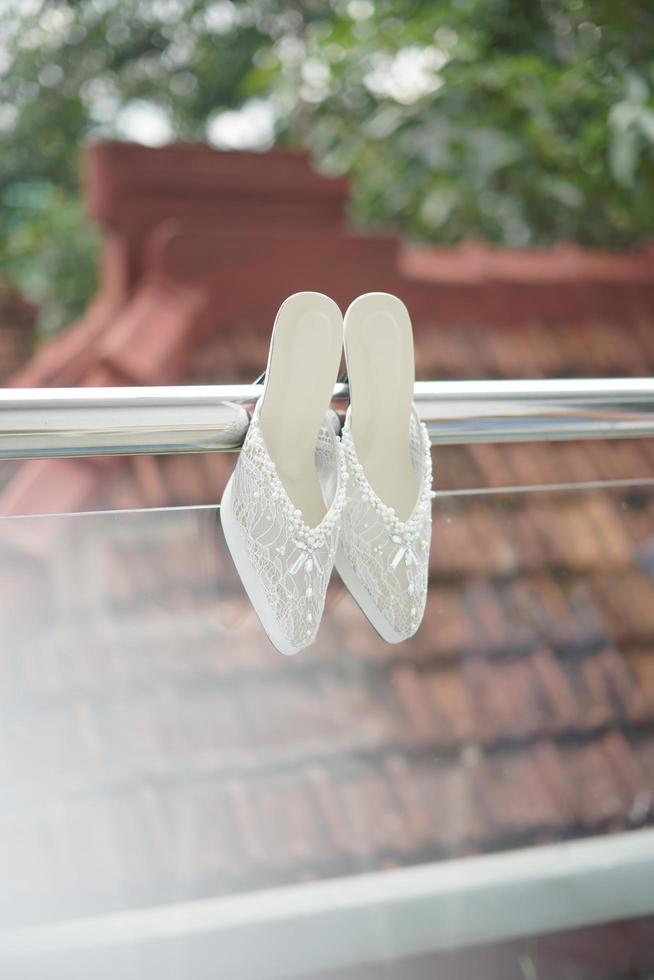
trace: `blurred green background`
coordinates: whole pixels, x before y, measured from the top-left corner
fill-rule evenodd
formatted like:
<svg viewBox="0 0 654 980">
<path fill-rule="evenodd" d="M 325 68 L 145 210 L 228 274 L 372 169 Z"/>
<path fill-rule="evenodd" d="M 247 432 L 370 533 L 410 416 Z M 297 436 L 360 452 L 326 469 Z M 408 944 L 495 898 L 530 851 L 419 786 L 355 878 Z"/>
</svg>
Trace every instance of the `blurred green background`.
<svg viewBox="0 0 654 980">
<path fill-rule="evenodd" d="M 162 0 L 90 0 L 83 2 L 0 0 L 0 278 L 40 305 L 40 331 L 58 330 L 82 310 L 95 286 L 98 235 L 84 219 L 79 193 L 80 148 L 90 137 L 112 137 L 159 145 L 174 139 L 207 140 L 218 147 L 265 149 L 276 144 L 309 148 L 323 172 L 349 174 L 353 182 L 352 221 L 366 227 L 394 226 L 416 240 L 449 243 L 472 237 L 519 247 L 569 240 L 592 246 L 622 248 L 651 235 L 654 213 L 654 4 L 649 0 L 473 0 L 311 2 Z"/>
</svg>

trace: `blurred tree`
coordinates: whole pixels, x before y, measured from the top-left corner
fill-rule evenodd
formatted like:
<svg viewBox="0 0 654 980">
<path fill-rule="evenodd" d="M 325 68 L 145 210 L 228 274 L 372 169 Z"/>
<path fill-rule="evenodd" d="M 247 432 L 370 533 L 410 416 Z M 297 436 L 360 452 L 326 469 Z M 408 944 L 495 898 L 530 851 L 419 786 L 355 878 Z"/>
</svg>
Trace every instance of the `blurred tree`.
<svg viewBox="0 0 654 980">
<path fill-rule="evenodd" d="M 274 143 L 309 147 L 324 170 L 352 174 L 354 219 L 365 225 L 392 225 L 423 241 L 454 242 L 471 235 L 512 245 L 546 244 L 561 239 L 619 248 L 650 234 L 654 216 L 654 12 L 648 0 L 375 0 L 208 2 L 195 0 L 4 0 L 0 64 L 0 262 L 5 273 L 43 307 L 42 327 L 56 329 L 81 310 L 93 286 L 95 238 L 84 223 L 78 199 L 79 146 L 91 135 L 134 139 L 154 144 L 174 138 L 208 139 L 218 146 L 264 148 Z"/>
</svg>

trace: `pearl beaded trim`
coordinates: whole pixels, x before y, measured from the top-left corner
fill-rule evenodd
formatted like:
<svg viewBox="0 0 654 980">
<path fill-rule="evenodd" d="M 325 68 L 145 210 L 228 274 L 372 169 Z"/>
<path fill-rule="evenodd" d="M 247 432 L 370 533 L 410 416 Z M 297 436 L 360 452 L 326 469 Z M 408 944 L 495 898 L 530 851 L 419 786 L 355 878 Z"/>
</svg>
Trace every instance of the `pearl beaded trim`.
<svg viewBox="0 0 654 980">
<path fill-rule="evenodd" d="M 431 445 L 426 424 L 418 422 L 421 439 L 422 452 L 421 483 L 419 495 L 412 513 L 406 521 L 401 521 L 393 507 L 384 504 L 370 484 L 365 474 L 364 468 L 357 456 L 348 417 L 344 426 L 341 439 L 344 457 L 358 487 L 362 495 L 383 521 L 392 537 L 398 539 L 397 543 L 408 549 L 417 535 L 422 525 L 426 511 L 431 507 L 432 491 L 432 474 Z"/>
<path fill-rule="evenodd" d="M 251 420 L 245 445 L 243 450 L 266 475 L 270 484 L 270 499 L 276 503 L 280 502 L 293 534 L 310 552 L 325 545 L 338 525 L 343 508 L 346 502 L 346 488 L 349 476 L 343 453 L 338 451 L 338 440 L 334 434 L 335 447 L 339 458 L 337 487 L 332 501 L 324 517 L 316 527 L 311 527 L 304 521 L 301 510 L 294 506 L 279 476 L 275 465 L 268 452 L 260 425 L 259 418 L 255 415 Z"/>
</svg>

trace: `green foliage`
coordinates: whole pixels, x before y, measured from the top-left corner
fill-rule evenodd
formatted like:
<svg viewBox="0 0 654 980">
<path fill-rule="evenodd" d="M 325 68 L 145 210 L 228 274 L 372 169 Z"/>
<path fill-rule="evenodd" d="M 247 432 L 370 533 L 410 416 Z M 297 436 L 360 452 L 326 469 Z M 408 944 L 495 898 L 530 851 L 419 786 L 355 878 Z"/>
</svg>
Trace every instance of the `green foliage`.
<svg viewBox="0 0 654 980">
<path fill-rule="evenodd" d="M 2 200 L 2 211 L 5 219 L 4 232 L 1 239 L 4 278 L 37 304 L 40 310 L 39 329 L 44 333 L 54 332 L 82 313 L 96 286 L 96 268 L 99 234 L 83 217 L 79 196 L 45 181 L 16 181 L 6 188 Z"/>
<path fill-rule="evenodd" d="M 596 246 L 623 247 L 650 234 L 654 221 L 654 15 L 647 0 L 451 0 L 298 0 L 292 5 L 275 0 L 230 3 L 226 0 L 9 0 L 0 48 L 0 263 L 4 273 L 42 303 L 44 326 L 54 329 L 82 309 L 93 283 L 93 237 L 82 220 L 78 200 L 79 146 L 92 135 L 160 140 L 213 138 L 221 145 L 268 145 L 272 142 L 311 147 L 318 164 L 328 172 L 347 172 L 353 180 L 353 218 L 364 226 L 395 226 L 416 239 L 450 243 L 472 236 L 513 245 L 547 244 L 565 238 Z"/>
<path fill-rule="evenodd" d="M 512 245 L 545 244 L 564 238 L 592 245 L 623 246 L 651 232 L 654 215 L 654 135 L 652 125 L 654 70 L 654 32 L 646 33 L 636 8 L 575 0 L 526 4 L 515 0 L 445 0 L 411 5 L 412 17 L 392 22 L 402 5 L 377 3 L 370 17 L 336 34 L 344 52 L 331 68 L 335 81 L 306 133 L 320 160 L 355 174 L 356 212 L 362 221 L 400 225 L 407 233 L 429 240 L 452 242 L 471 235 Z M 334 30 L 310 41 L 309 58 L 327 58 Z M 402 84 L 402 69 L 415 72 L 413 91 Z"/>
</svg>

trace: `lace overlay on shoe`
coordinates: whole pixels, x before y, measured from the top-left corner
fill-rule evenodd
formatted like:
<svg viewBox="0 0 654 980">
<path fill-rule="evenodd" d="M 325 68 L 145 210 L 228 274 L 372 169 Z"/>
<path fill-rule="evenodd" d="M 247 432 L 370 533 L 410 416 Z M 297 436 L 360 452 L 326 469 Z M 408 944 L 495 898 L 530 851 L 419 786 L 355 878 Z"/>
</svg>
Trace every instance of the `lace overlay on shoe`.
<svg viewBox="0 0 654 980">
<path fill-rule="evenodd" d="M 327 423 L 318 434 L 315 456 L 316 469 L 327 508 L 325 516 L 317 527 L 311 528 L 303 520 L 301 511 L 292 503 L 268 453 L 256 413 L 250 424 L 233 477 L 233 512 L 239 526 L 250 564 L 259 577 L 268 605 L 273 612 L 279 627 L 290 642 L 299 647 L 308 645 L 316 634 L 323 611 L 325 595 L 336 551 L 342 510 L 344 506 L 347 475 L 338 440 Z"/>
<path fill-rule="evenodd" d="M 431 519 L 432 475 L 430 439 L 426 428 L 414 412 L 411 417 L 409 433 L 412 463 L 419 485 L 418 498 L 413 512 L 406 521 L 401 521 L 393 509 L 383 503 L 371 486 L 356 453 L 348 413 L 342 435 L 342 446 L 350 481 L 348 487 L 348 504 L 343 514 L 340 547 L 357 578 L 388 623 L 404 638 L 413 635 L 421 622 L 427 596 Z"/>
</svg>

